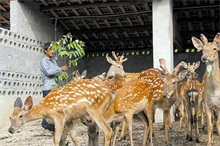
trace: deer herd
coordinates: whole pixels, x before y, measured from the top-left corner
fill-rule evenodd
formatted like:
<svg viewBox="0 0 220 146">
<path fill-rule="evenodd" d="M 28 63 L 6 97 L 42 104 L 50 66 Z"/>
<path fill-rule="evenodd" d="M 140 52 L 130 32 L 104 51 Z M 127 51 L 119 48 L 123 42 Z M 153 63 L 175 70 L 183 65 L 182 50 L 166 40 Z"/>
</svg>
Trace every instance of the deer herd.
<svg viewBox="0 0 220 146">
<path fill-rule="evenodd" d="M 112 51 L 113 59 L 107 55 L 106 58 L 111 66 L 107 73 L 103 73 L 90 79 L 84 79 L 85 75 L 80 75 L 77 71 L 74 79 L 61 87 L 53 89 L 50 93 L 37 104 L 33 106 L 32 96 L 27 97 L 23 105 L 21 98 L 17 98 L 14 103 L 14 110 L 10 117 L 11 125 L 8 131 L 13 134 L 19 127 L 27 122 L 39 119 L 45 119 L 50 123 L 55 123 L 54 146 L 65 146 L 67 136 L 69 135 L 74 145 L 79 146 L 77 139 L 74 135 L 74 121 L 81 118 L 81 122 L 88 127 L 89 146 L 98 146 L 99 129 L 104 133 L 104 146 L 115 146 L 117 142 L 125 138 L 128 133 L 130 141 L 130 145 L 134 146 L 132 134 L 133 116 L 136 115 L 142 121 L 144 126 L 143 133 L 143 138 L 142 145 L 148 145 L 153 146 L 154 127 L 153 126 L 155 110 L 158 108 L 163 110 L 165 131 L 165 145 L 171 145 L 170 135 L 171 121 L 171 107 L 176 105 L 176 109 L 180 118 L 180 130 L 184 124 L 186 127 L 186 138 L 192 142 L 194 134 L 196 142 L 200 142 L 199 123 L 199 115 L 201 115 L 201 124 L 203 129 L 207 123 L 207 146 L 211 146 L 213 141 L 213 126 L 217 126 L 218 134 L 220 136 L 220 75 L 218 50 L 220 50 L 220 33 L 217 34 L 211 43 L 202 33 L 200 39 L 192 36 L 192 42 L 195 48 L 202 51 L 201 61 L 206 64 L 206 69 L 201 83 L 197 78 L 198 74 L 195 70 L 200 67 L 200 61 L 189 63 L 182 61 L 170 72 L 167 68 L 165 59 L 161 58 L 159 60 L 161 69 L 153 68 L 147 69 L 141 72 L 129 73 L 124 71 L 122 63 L 128 59 L 123 56 L 118 56 Z M 118 136 L 119 129 L 121 129 L 121 134 Z M 217 116 L 216 120 L 213 116 Z M 206 116 L 206 124 L 204 119 Z"/>
</svg>

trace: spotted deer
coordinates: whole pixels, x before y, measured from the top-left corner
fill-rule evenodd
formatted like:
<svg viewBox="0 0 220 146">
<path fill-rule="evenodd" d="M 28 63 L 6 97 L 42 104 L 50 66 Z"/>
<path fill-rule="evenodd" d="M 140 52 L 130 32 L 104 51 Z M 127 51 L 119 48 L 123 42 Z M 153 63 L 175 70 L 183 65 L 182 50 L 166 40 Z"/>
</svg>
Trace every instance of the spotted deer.
<svg viewBox="0 0 220 146">
<path fill-rule="evenodd" d="M 198 114 L 200 109 L 203 109 L 201 108 L 202 104 L 202 84 L 196 79 L 198 76 L 198 75 L 195 71 L 200 65 L 200 61 L 196 62 L 193 62 L 191 65 L 189 62 L 186 68 L 188 72 L 187 79 L 187 80 L 180 88 L 180 93 L 179 95 L 182 100 L 181 105 L 182 103 L 182 116 L 180 120 L 180 124 L 182 124 L 183 117 L 184 118 L 186 118 L 187 126 L 187 139 L 191 141 L 192 141 L 193 128 L 193 124 L 195 126 L 195 130 L 196 142 L 199 142 L 199 135 L 198 118 Z"/>
<path fill-rule="evenodd" d="M 187 65 L 184 61 L 181 62 L 174 68 L 172 73 L 169 73 L 168 69 L 167 69 L 165 60 L 164 59 L 160 59 L 160 66 L 163 70 L 162 75 L 160 70 L 154 68 L 145 70 L 146 71 L 142 71 L 139 78 L 143 79 L 148 82 L 150 83 L 150 84 L 153 88 L 154 93 L 153 94 L 152 100 L 154 107 L 154 111 L 156 109 L 155 108 L 159 108 L 163 110 L 164 115 L 165 133 L 165 142 L 166 144 L 170 144 L 170 140 L 169 133 L 171 121 L 170 120 L 170 110 L 172 106 L 178 99 L 177 87 L 177 83 L 181 81 L 186 77 L 187 71 L 185 70 L 180 71 L 181 68 Z"/>
<path fill-rule="evenodd" d="M 135 79 L 121 87 L 121 88 L 115 91 L 115 98 L 112 103 L 107 110 L 105 114 L 105 119 L 110 123 L 113 121 L 118 121 L 120 122 L 125 118 L 126 125 L 128 126 L 130 138 L 130 145 L 133 146 L 132 131 L 133 115 L 138 113 L 142 111 L 145 111 L 148 116 L 149 125 L 151 125 L 150 128 L 150 132 L 151 134 L 150 139 L 151 145 L 153 145 L 152 140 L 152 112 L 151 110 L 153 106 L 151 101 L 152 99 L 153 91 L 149 83 L 148 84 L 145 80 L 139 79 Z M 113 142 L 113 146 L 115 145 Z"/>
<path fill-rule="evenodd" d="M 156 69 L 149 69 L 144 71 L 140 73 L 139 79 L 134 79 L 126 84 L 122 87 L 116 91 L 116 97 L 115 99 L 107 111 L 106 116 L 107 120 L 112 119 L 109 121 L 116 120 L 123 121 L 123 117 L 125 117 L 125 123 L 122 129 L 122 133 L 121 137 L 125 137 L 126 133 L 126 126 L 129 130 L 130 140 L 130 144 L 133 145 L 132 136 L 132 122 L 133 114 L 138 114 L 144 124 L 144 136 L 143 145 L 145 145 L 147 141 L 147 127 L 149 124 L 150 131 L 149 136 L 150 140 L 150 144 L 153 145 L 152 140 L 153 127 L 152 124 L 155 104 L 161 107 L 168 106 L 167 108 L 169 111 L 172 104 L 174 104 L 176 100 L 172 98 L 169 99 L 162 96 L 165 95 L 169 97 L 172 95 L 176 88 L 177 87 L 172 84 L 183 79 L 186 75 L 186 71 L 182 71 L 177 78 L 177 74 L 181 66 L 185 65 L 183 62 L 176 67 L 175 70 L 176 73 L 172 75 L 168 73 L 166 68 L 164 59 L 160 59 L 160 63 L 166 74 L 165 78 L 172 77 L 164 81 L 164 80 L 161 76 L 160 72 Z M 149 92 L 142 90 L 142 86 L 143 87 L 147 88 Z M 140 102 L 148 104 L 146 105 L 141 105 Z M 115 137 L 113 140 L 113 145 L 115 145 Z M 144 116 L 143 111 L 145 111 L 146 117 Z M 140 88 L 140 92 L 138 89 L 136 92 L 136 88 Z M 146 97 L 148 101 L 144 101 Z M 142 84 L 137 83 L 142 81 Z M 121 109 L 116 109 L 122 106 Z M 167 87 L 172 86 L 169 88 Z M 146 108 L 146 110 L 143 109 Z"/>
<path fill-rule="evenodd" d="M 92 78 L 99 81 L 101 81 L 110 89 L 114 91 L 115 91 L 123 86 L 124 84 L 125 73 L 123 67 L 122 63 L 126 61 L 128 59 L 123 57 L 125 56 L 117 56 L 113 50 L 112 55 L 114 59 L 114 60 L 110 57 L 107 55 L 106 54 L 106 59 L 111 65 L 107 73 L 107 75 L 105 72 L 100 75 L 95 76 L 95 77 Z M 82 123 L 87 126 L 88 126 L 88 135 L 89 139 L 88 146 L 97 146 L 98 144 L 99 129 L 98 128 L 96 124 L 91 118 L 91 117 L 87 115 L 82 118 L 81 119 Z"/>
<path fill-rule="evenodd" d="M 207 119 L 207 123 L 208 135 L 207 145 L 210 146 L 212 145 L 213 137 L 213 130 L 212 115 L 213 110 L 215 110 L 218 116 L 217 123 L 216 121 L 216 126 L 218 131 L 218 135 L 220 135 L 220 76 L 219 61 L 219 57 L 218 52 L 220 49 L 220 33 L 217 33 L 212 42 L 209 42 L 205 35 L 201 34 L 199 39 L 195 37 L 192 37 L 192 42 L 195 47 L 197 49 L 202 51 L 202 55 L 201 59 L 206 65 L 206 71 L 204 75 L 204 92 L 203 94 L 205 110 Z"/>
<path fill-rule="evenodd" d="M 54 89 L 44 98 L 37 104 L 32 108 L 32 102 L 29 98 L 25 105 L 25 108 L 15 108 L 10 118 L 11 120 L 11 125 L 9 129 L 9 133 L 14 133 L 19 127 L 27 122 L 35 120 L 44 118 L 50 123 L 55 123 L 54 145 L 57 146 L 63 145 L 62 140 L 63 132 L 65 127 L 69 128 L 70 135 L 73 134 L 73 120 L 81 117 L 87 114 L 91 117 L 104 133 L 105 139 L 104 146 L 109 146 L 111 137 L 112 131 L 111 127 L 109 126 L 104 118 L 103 114 L 106 110 L 112 101 L 114 97 L 112 90 L 111 90 L 99 81 L 90 79 L 80 79 L 76 81 L 72 81 L 64 86 L 59 88 Z"/>
</svg>

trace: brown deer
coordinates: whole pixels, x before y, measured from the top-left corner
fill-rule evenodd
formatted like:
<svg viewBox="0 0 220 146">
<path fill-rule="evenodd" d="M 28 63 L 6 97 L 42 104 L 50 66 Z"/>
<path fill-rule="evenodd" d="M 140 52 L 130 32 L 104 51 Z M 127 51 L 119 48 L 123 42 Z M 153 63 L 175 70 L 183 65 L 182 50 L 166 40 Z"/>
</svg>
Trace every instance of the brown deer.
<svg viewBox="0 0 220 146">
<path fill-rule="evenodd" d="M 54 145 L 57 146 L 63 145 L 62 141 L 63 131 L 65 130 L 65 126 L 70 131 L 70 135 L 73 134 L 73 120 L 81 117 L 87 114 L 91 117 L 104 133 L 105 137 L 105 146 L 109 146 L 111 137 L 112 131 L 111 127 L 109 126 L 104 118 L 103 114 L 106 110 L 113 99 L 113 92 L 101 82 L 96 80 L 88 79 L 78 79 L 80 80 L 70 82 L 62 87 L 54 89 L 39 103 L 32 108 L 32 101 L 29 97 L 26 103 L 25 101 L 25 109 L 19 108 L 15 108 L 10 118 L 11 120 L 11 125 L 9 129 L 9 133 L 14 133 L 19 127 L 27 122 L 35 120 L 44 118 L 50 123 L 55 123 Z"/>
<path fill-rule="evenodd" d="M 165 95 L 168 97 L 172 95 L 176 88 L 173 84 L 181 80 L 185 77 L 186 73 L 186 71 L 185 70 L 180 73 L 178 77 L 177 78 L 177 74 L 181 66 L 185 65 L 182 61 L 182 63 L 178 65 L 175 69 L 176 74 L 173 74 L 172 78 L 165 80 L 162 78 L 160 72 L 156 69 L 149 69 L 144 71 L 140 73 L 140 79 L 145 81 L 146 83 L 142 85 L 145 86 L 151 85 L 147 89 L 153 91 L 149 97 L 149 93 L 144 97 L 148 99 L 149 100 L 150 98 L 152 103 L 146 103 L 148 104 L 147 109 L 149 113 L 145 112 L 147 115 L 147 117 L 145 117 L 143 112 L 139 109 L 139 113 L 135 110 L 135 106 L 136 104 L 132 97 L 134 97 L 140 94 L 142 91 L 135 93 L 136 84 L 139 84 L 136 82 L 142 82 L 135 79 L 133 80 L 124 85 L 124 86 L 116 91 L 116 97 L 114 101 L 112 106 L 111 104 L 109 108 L 106 112 L 111 114 L 105 114 L 107 115 L 107 119 L 113 119 L 110 117 L 119 116 L 125 116 L 126 121 L 127 121 L 122 128 L 122 134 L 120 138 L 126 136 L 126 125 L 127 123 L 129 128 L 130 142 L 132 146 L 132 135 L 131 126 L 132 121 L 131 116 L 133 119 L 133 114 L 138 114 L 144 124 L 144 136 L 143 145 L 145 145 L 147 141 L 147 127 L 149 124 L 150 132 L 149 136 L 150 138 L 150 143 L 152 146 L 152 134 L 153 130 L 152 123 L 154 111 L 154 106 L 151 105 L 151 104 L 159 106 L 166 110 L 170 110 L 170 107 L 175 103 L 176 99 L 171 98 L 169 99 L 162 96 Z M 160 63 L 162 68 L 166 71 L 165 74 L 166 74 L 165 78 L 171 77 L 171 75 L 169 76 L 165 65 L 165 61 L 164 59 L 160 59 Z M 118 106 L 122 105 L 126 108 L 121 110 L 120 112 L 116 109 L 110 107 L 120 107 Z M 131 103 L 127 102 L 131 99 L 134 107 L 130 106 Z M 117 99 L 119 100 L 123 99 L 123 102 L 118 102 Z M 131 89 L 130 91 L 124 91 L 124 90 L 132 88 Z M 137 98 L 142 99 L 143 99 L 143 95 Z M 115 139 L 115 137 L 113 141 L 114 141 L 113 145 L 115 145 Z M 126 107 L 127 103 L 128 104 L 130 108 Z M 138 108 L 144 108 L 144 107 L 139 106 Z M 169 106 L 165 108 L 164 107 L 164 106 Z M 139 86 L 139 88 L 141 87 L 143 86 Z M 169 88 L 167 87 L 172 86 Z M 166 142 L 169 143 L 169 141 Z M 111 112 L 114 111 L 113 113 Z M 116 117 L 115 120 L 117 119 Z M 145 123 L 148 122 L 150 123 Z"/>
<path fill-rule="evenodd" d="M 182 84 L 179 96 L 182 100 L 181 105 L 182 103 L 182 116 L 180 120 L 180 124 L 182 124 L 183 117 L 184 118 L 186 118 L 187 126 L 187 139 L 191 141 L 192 141 L 193 124 L 194 125 L 195 125 L 196 138 L 196 142 L 199 142 L 199 134 L 198 119 L 198 115 L 200 108 L 202 104 L 202 84 L 196 79 L 198 76 L 198 75 L 195 71 L 200 65 L 200 61 L 196 62 L 191 63 L 193 64 L 188 63 L 187 69 L 188 73 L 187 80 L 184 84 Z"/>
<path fill-rule="evenodd" d="M 101 74 L 94 77 L 93 78 L 93 79 L 101 81 L 110 89 L 114 91 L 115 91 L 123 86 L 124 84 L 125 73 L 123 67 L 122 63 L 126 61 L 128 59 L 123 57 L 125 56 L 117 56 L 113 50 L 112 55 L 115 60 L 114 60 L 110 57 L 107 55 L 106 54 L 106 59 L 111 65 L 107 73 L 107 75 L 105 72 Z M 97 146 L 98 144 L 98 140 L 99 130 L 96 124 L 91 118 L 91 117 L 87 115 L 82 118 L 81 119 L 82 123 L 87 126 L 88 126 L 88 135 L 89 139 L 88 146 Z"/>
<path fill-rule="evenodd" d="M 142 71 L 139 78 L 144 79 L 152 86 L 154 91 L 153 98 L 152 100 L 154 105 L 154 111 L 155 109 L 155 108 L 159 108 L 163 109 L 164 113 L 165 131 L 165 142 L 166 144 L 170 144 L 169 136 L 170 118 L 170 109 L 172 105 L 176 102 L 178 97 L 177 94 L 177 82 L 181 81 L 186 76 L 187 72 L 186 70 L 181 71 L 178 75 L 178 73 L 181 67 L 186 66 L 186 62 L 182 62 L 177 65 L 173 71 L 173 73 L 169 73 L 169 72 L 166 67 L 166 64 L 164 59 L 160 59 L 160 66 L 163 70 L 163 77 L 161 77 L 161 73 L 162 72 L 157 69 L 148 69 L 144 71 Z M 145 143 L 148 140 L 144 139 Z"/>
<path fill-rule="evenodd" d="M 148 117 L 150 128 L 151 137 L 150 138 L 151 145 L 153 145 L 152 142 L 152 112 L 151 110 L 153 106 L 151 101 L 152 99 L 153 91 L 149 83 L 148 83 L 144 80 L 140 79 L 136 79 L 134 80 L 133 80 L 127 84 L 126 84 L 115 92 L 115 98 L 112 103 L 107 110 L 105 114 L 105 118 L 108 122 L 117 121 L 121 122 L 124 118 L 128 126 L 130 138 L 130 145 L 133 146 L 132 131 L 132 125 L 133 115 L 138 113 L 142 111 L 145 111 Z"/>
<path fill-rule="evenodd" d="M 218 131 L 218 135 L 220 135 L 220 76 L 219 61 L 219 57 L 218 52 L 220 49 L 220 32 L 219 34 L 218 32 L 214 38 L 213 42 L 209 42 L 205 35 L 201 34 L 200 39 L 196 38 L 197 37 L 192 37 L 192 42 L 195 47 L 199 50 L 201 50 L 203 55 L 202 55 L 201 59 L 206 65 L 206 71 L 204 75 L 204 94 L 203 92 L 204 103 L 207 120 L 208 136 L 208 141 L 206 145 L 211 146 L 213 138 L 213 130 L 212 115 L 213 110 L 215 110 L 218 116 L 217 123 L 216 121 L 216 126 Z"/>
</svg>

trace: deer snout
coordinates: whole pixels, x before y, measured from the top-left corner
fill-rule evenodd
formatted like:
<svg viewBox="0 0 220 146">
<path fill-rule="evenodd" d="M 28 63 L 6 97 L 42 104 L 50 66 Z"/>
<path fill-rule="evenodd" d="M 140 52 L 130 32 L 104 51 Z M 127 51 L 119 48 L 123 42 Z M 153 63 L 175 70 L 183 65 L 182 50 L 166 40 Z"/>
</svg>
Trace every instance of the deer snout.
<svg viewBox="0 0 220 146">
<path fill-rule="evenodd" d="M 203 62 L 207 62 L 206 61 L 208 57 L 204 55 L 201 57 L 201 61 Z"/>
<path fill-rule="evenodd" d="M 13 134 L 15 132 L 14 128 L 11 128 L 11 126 L 8 130 L 9 133 Z"/>
</svg>

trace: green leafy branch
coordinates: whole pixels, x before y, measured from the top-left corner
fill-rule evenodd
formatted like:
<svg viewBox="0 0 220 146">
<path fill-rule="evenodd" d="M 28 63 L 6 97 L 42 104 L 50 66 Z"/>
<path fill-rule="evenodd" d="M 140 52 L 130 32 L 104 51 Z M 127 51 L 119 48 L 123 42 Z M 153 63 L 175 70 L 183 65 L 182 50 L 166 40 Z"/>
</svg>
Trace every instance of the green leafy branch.
<svg viewBox="0 0 220 146">
<path fill-rule="evenodd" d="M 83 41 L 77 40 L 73 40 L 73 35 L 72 37 L 71 33 L 69 33 L 67 34 L 62 36 L 62 38 L 57 41 L 52 42 L 52 49 L 58 53 L 58 56 L 64 59 L 66 66 L 66 61 L 68 61 L 68 66 L 71 67 L 76 67 L 77 65 L 77 61 L 84 56 L 85 56 L 85 52 L 84 50 L 85 44 Z M 60 72 L 56 78 L 56 81 L 59 83 L 66 81 L 67 81 L 69 76 L 67 72 Z"/>
</svg>

